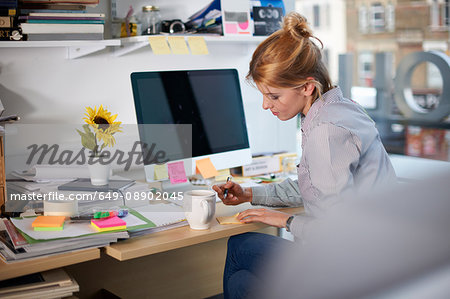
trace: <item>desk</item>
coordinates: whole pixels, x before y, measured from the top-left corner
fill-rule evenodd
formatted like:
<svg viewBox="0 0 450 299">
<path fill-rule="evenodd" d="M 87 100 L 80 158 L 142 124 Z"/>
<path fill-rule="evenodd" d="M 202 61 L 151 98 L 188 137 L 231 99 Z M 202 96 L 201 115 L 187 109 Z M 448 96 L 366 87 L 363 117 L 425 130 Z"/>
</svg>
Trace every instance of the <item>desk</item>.
<svg viewBox="0 0 450 299">
<path fill-rule="evenodd" d="M 222 275 L 226 254 L 226 244 L 228 236 L 253 231 L 259 231 L 271 234 L 276 234 L 278 229 L 261 224 L 221 225 L 214 219 L 210 229 L 202 231 L 195 231 L 186 226 L 143 236 L 119 242 L 106 247 L 102 250 L 105 254 L 100 255 L 100 249 L 90 249 L 73 253 L 66 253 L 34 260 L 11 264 L 0 263 L 0 280 L 60 267 L 66 267 L 67 272 L 74 276 L 80 287 L 80 298 L 92 298 L 98 295 L 99 291 L 104 288 L 122 298 L 199 298 L 211 296 L 222 292 Z M 250 203 L 236 206 L 226 206 L 221 203 L 216 204 L 216 216 L 231 215 L 251 207 Z M 289 213 L 300 213 L 304 208 L 287 208 L 282 210 Z"/>
<path fill-rule="evenodd" d="M 86 263 L 73 265 L 65 268 L 69 273 L 73 275 L 80 286 L 80 298 L 93 298 L 103 288 L 122 298 L 203 298 L 215 295 L 222 292 L 222 279 L 227 247 L 226 243 L 229 236 L 251 231 L 258 231 L 271 234 L 277 234 L 277 229 L 263 224 L 221 225 L 214 220 L 211 229 L 203 231 L 194 231 L 187 226 L 143 236 L 119 242 L 106 247 L 101 259 Z M 250 203 L 236 206 L 226 206 L 221 203 L 217 203 L 216 216 L 231 215 L 250 207 Z M 300 213 L 303 208 L 288 208 L 282 210 L 291 213 Z"/>
<path fill-rule="evenodd" d="M 100 258 L 100 249 L 94 248 L 82 250 L 74 252 L 69 252 L 40 258 L 28 261 L 24 261 L 8 264 L 7 264 L 0 260 L 0 280 L 3 280 L 15 277 L 62 267 L 70 265 Z"/>
</svg>

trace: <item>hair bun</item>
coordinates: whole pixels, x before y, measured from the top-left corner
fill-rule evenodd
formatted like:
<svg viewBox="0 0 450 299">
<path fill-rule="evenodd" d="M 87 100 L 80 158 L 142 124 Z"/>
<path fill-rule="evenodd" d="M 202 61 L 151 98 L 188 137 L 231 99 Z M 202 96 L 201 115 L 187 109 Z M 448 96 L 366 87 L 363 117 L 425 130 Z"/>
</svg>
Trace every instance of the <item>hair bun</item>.
<svg viewBox="0 0 450 299">
<path fill-rule="evenodd" d="M 297 39 L 304 38 L 308 38 L 313 36 L 311 30 L 308 25 L 307 20 L 305 17 L 298 13 L 294 12 L 289 12 L 285 17 L 283 23 L 283 30 L 287 33 L 288 33 L 293 37 Z"/>
</svg>

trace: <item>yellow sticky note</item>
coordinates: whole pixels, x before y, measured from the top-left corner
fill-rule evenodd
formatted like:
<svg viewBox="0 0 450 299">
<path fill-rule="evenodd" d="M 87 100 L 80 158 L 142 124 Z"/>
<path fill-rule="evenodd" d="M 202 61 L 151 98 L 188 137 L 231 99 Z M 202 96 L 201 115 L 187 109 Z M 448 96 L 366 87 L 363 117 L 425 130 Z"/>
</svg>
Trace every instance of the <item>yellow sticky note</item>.
<svg viewBox="0 0 450 299">
<path fill-rule="evenodd" d="M 186 43 L 184 37 L 180 36 L 169 36 L 168 39 L 169 44 L 173 54 L 180 55 L 184 55 L 189 54 L 189 51 Z"/>
<path fill-rule="evenodd" d="M 228 224 L 244 224 L 238 220 L 237 217 L 240 214 L 238 213 L 234 214 L 236 215 L 228 216 L 221 216 L 216 218 L 220 225 Z"/>
<path fill-rule="evenodd" d="M 218 171 L 218 175 L 215 176 L 215 180 L 216 182 L 221 181 L 226 181 L 229 176 L 231 175 L 230 173 L 230 169 L 228 168 L 226 169 L 220 170 Z"/>
<path fill-rule="evenodd" d="M 166 164 L 160 164 L 162 165 L 156 164 L 154 167 L 154 179 L 157 180 L 163 180 L 168 178 L 168 172 Z"/>
<path fill-rule="evenodd" d="M 193 55 L 208 55 L 209 53 L 204 37 L 199 37 L 189 36 L 188 39 L 189 46 Z"/>
<path fill-rule="evenodd" d="M 151 47 L 154 54 L 159 55 L 164 55 L 171 54 L 171 52 L 168 44 L 167 44 L 165 36 L 150 36 L 148 39 Z"/>
<path fill-rule="evenodd" d="M 205 159 L 197 160 L 196 163 L 196 168 L 200 173 L 205 179 L 213 177 L 219 174 L 218 173 L 218 172 L 212 163 L 210 159 L 211 158 L 203 158 Z"/>
</svg>

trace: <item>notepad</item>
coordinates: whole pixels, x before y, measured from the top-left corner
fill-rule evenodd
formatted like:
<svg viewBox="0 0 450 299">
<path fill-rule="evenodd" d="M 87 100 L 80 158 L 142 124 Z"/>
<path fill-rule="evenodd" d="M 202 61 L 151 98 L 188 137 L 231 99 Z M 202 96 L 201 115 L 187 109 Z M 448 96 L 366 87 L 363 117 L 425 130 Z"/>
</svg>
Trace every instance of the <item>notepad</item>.
<svg viewBox="0 0 450 299">
<path fill-rule="evenodd" d="M 238 213 L 235 214 L 231 216 L 224 216 L 218 217 L 216 218 L 219 223 L 220 224 L 224 225 L 225 224 L 244 224 L 238 220 L 237 217 L 240 214 Z"/>
<path fill-rule="evenodd" d="M 114 216 L 106 219 L 95 220 L 91 220 L 91 225 L 99 231 L 103 232 L 106 231 L 118 230 L 122 229 L 126 229 L 126 222 L 118 217 Z"/>
<path fill-rule="evenodd" d="M 171 49 L 172 49 L 173 54 L 178 55 L 184 55 L 189 54 L 189 51 L 186 43 L 184 37 L 180 36 L 169 36 L 168 39 L 169 44 Z"/>
<path fill-rule="evenodd" d="M 163 36 L 150 36 L 148 39 L 153 52 L 156 55 L 164 55 L 171 54 L 171 51 L 168 44 L 167 45 L 166 38 Z"/>
<path fill-rule="evenodd" d="M 196 161 L 196 170 L 202 175 L 204 179 L 210 178 L 215 176 L 218 175 L 218 172 L 211 161 L 210 158 L 205 158 Z"/>
<path fill-rule="evenodd" d="M 39 216 L 33 221 L 32 226 L 34 228 L 38 228 L 36 227 L 43 228 L 43 227 L 50 228 L 57 228 L 63 226 L 65 220 L 65 216 Z"/>
</svg>

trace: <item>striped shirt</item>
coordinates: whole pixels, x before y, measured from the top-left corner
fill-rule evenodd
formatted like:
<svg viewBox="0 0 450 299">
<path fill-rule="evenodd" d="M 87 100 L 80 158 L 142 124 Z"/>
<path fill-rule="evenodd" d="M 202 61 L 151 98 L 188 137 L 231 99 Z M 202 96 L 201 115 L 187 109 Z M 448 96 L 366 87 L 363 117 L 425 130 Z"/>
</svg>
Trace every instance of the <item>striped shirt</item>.
<svg viewBox="0 0 450 299">
<path fill-rule="evenodd" d="M 296 236 L 301 236 L 307 223 L 316 217 L 346 194 L 369 192 L 374 188 L 391 183 L 396 180 L 395 173 L 374 123 L 361 106 L 351 100 L 344 98 L 339 87 L 335 87 L 313 103 L 307 114 L 301 118 L 302 144 L 302 155 L 300 163 L 297 167 L 298 179 L 294 181 L 287 179 L 281 183 L 251 188 L 253 192 L 252 205 L 279 206 L 304 206 L 305 214 L 295 216 L 290 226 L 292 233 Z"/>
</svg>

